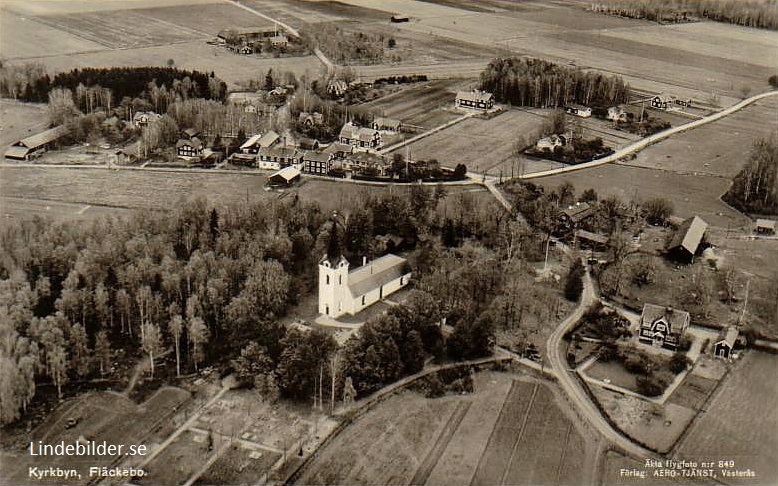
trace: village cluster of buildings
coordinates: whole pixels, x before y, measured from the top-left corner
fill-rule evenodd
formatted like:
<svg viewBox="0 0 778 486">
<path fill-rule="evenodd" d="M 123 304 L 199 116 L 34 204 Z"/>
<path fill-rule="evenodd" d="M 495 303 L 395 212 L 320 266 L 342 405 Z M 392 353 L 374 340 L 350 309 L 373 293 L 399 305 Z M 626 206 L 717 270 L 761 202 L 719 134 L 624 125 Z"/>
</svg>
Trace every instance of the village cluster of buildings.
<svg viewBox="0 0 778 486">
<path fill-rule="evenodd" d="M 279 48 L 288 46 L 290 40 L 286 34 L 279 30 L 277 25 L 272 26 L 244 27 L 225 29 L 219 32 L 215 40 L 208 42 L 211 44 L 223 46 L 232 51 L 239 54 L 248 55 L 261 51 L 264 44 L 273 48 Z"/>
</svg>

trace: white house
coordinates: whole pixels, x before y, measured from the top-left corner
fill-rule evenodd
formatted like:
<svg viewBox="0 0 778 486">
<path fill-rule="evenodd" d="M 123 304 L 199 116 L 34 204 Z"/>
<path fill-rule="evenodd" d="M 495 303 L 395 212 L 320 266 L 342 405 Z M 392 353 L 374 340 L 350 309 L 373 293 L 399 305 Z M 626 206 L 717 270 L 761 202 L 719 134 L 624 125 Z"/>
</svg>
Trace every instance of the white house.
<svg viewBox="0 0 778 486">
<path fill-rule="evenodd" d="M 353 315 L 393 293 L 407 285 L 411 276 L 410 267 L 404 258 L 392 254 L 388 254 L 373 261 L 363 260 L 363 265 L 349 272 L 349 262 L 342 256 L 337 259 L 330 259 L 326 255 L 319 261 L 319 280 L 318 299 L 319 313 L 335 318 L 345 314 Z"/>
<path fill-rule="evenodd" d="M 565 107 L 566 113 L 580 117 L 587 118 L 592 116 L 592 108 L 577 104 L 570 104 Z"/>
<path fill-rule="evenodd" d="M 474 90 L 469 92 L 463 91 L 458 92 L 455 99 L 455 107 L 458 108 L 486 110 L 493 108 L 494 104 L 494 98 L 493 94 L 485 91 Z"/>
<path fill-rule="evenodd" d="M 617 106 L 609 107 L 608 112 L 606 118 L 609 120 L 616 122 L 627 122 L 628 118 L 627 112 L 622 108 Z"/>
<path fill-rule="evenodd" d="M 565 140 L 564 136 L 553 134 L 549 136 L 539 139 L 536 143 L 536 149 L 541 151 L 545 149 L 552 151 L 557 147 L 561 147 L 565 145 Z"/>
</svg>

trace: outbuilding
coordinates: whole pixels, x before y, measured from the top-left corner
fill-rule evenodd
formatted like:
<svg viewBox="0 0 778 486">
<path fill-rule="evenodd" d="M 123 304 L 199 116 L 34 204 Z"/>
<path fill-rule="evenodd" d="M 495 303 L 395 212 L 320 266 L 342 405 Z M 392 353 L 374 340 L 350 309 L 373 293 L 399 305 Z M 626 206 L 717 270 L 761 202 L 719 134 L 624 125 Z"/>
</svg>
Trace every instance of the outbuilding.
<svg viewBox="0 0 778 486">
<path fill-rule="evenodd" d="M 284 186 L 289 186 L 300 179 L 301 173 L 299 169 L 292 166 L 288 166 L 270 175 L 267 181 L 267 185 L 275 187 Z"/>
<path fill-rule="evenodd" d="M 4 154 L 7 159 L 28 160 L 35 155 L 39 154 L 55 146 L 61 138 L 68 133 L 67 129 L 64 124 L 18 141 L 9 147 Z"/>
</svg>

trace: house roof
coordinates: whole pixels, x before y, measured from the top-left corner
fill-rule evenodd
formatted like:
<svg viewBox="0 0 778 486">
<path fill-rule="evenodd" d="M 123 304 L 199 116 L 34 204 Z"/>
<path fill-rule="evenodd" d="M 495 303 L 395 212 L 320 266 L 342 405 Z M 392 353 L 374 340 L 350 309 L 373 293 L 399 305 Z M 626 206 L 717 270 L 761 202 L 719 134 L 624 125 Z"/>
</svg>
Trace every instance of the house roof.
<svg viewBox="0 0 778 486">
<path fill-rule="evenodd" d="M 10 158 L 24 159 L 32 150 L 32 149 L 23 146 L 13 145 L 7 148 L 4 156 Z"/>
<path fill-rule="evenodd" d="M 295 147 L 261 147 L 259 151 L 259 157 L 265 156 L 272 157 L 293 158 L 302 155 Z"/>
<path fill-rule="evenodd" d="M 241 104 L 249 103 L 253 102 L 262 101 L 264 95 L 262 92 L 252 91 L 243 91 L 239 92 L 233 92 L 228 94 L 227 99 L 228 103 Z"/>
<path fill-rule="evenodd" d="M 695 216 L 684 221 L 680 226 L 669 245 L 669 249 L 682 248 L 692 254 L 696 253 L 698 247 L 701 242 L 708 225 L 706 222 L 697 216 Z"/>
<path fill-rule="evenodd" d="M 190 139 L 179 139 L 176 144 L 176 148 L 180 148 L 187 145 L 199 150 L 203 148 L 203 143 L 198 137 L 194 137 Z"/>
<path fill-rule="evenodd" d="M 730 348 L 734 347 L 736 341 L 739 335 L 739 330 L 735 327 L 729 327 L 726 331 L 722 339 L 721 339 L 714 344 L 726 343 Z"/>
<path fill-rule="evenodd" d="M 565 141 L 563 137 L 556 134 L 553 134 L 549 136 L 539 139 L 536 144 L 538 146 L 553 146 L 564 145 Z"/>
<path fill-rule="evenodd" d="M 352 162 L 360 165 L 371 166 L 383 166 L 389 164 L 385 157 L 367 152 L 354 152 L 353 154 L 349 155 L 348 160 Z"/>
<path fill-rule="evenodd" d="M 326 162 L 330 160 L 331 154 L 323 152 L 315 151 L 309 151 L 303 156 L 303 160 L 308 161 L 322 162 Z"/>
<path fill-rule="evenodd" d="M 368 142 L 374 140 L 377 134 L 377 130 L 370 128 L 358 126 L 351 122 L 347 122 L 342 128 L 340 132 L 340 138 L 353 139 Z"/>
<path fill-rule="evenodd" d="M 776 220 L 762 219 L 761 218 L 756 220 L 756 227 L 759 228 L 763 228 L 773 230 L 775 230 L 776 226 Z"/>
<path fill-rule="evenodd" d="M 277 142 L 280 137 L 279 134 L 272 130 L 263 135 L 259 141 L 259 145 L 264 148 L 270 147 L 272 145 Z"/>
<path fill-rule="evenodd" d="M 602 244 L 606 244 L 610 240 L 607 236 L 587 231 L 579 229 L 575 231 L 575 236 L 580 239 L 585 239 L 597 243 Z"/>
<path fill-rule="evenodd" d="M 60 138 L 67 134 L 68 130 L 64 125 L 60 125 L 21 140 L 13 145 L 20 145 L 31 149 L 35 149 Z"/>
<path fill-rule="evenodd" d="M 350 145 L 341 143 L 336 141 L 327 146 L 324 150 L 325 153 L 330 153 L 343 152 L 352 153 L 354 148 Z"/>
<path fill-rule="evenodd" d="M 689 321 L 690 316 L 688 312 L 654 304 L 646 303 L 643 307 L 641 318 L 641 327 L 648 327 L 658 320 L 664 318 L 670 327 L 670 332 L 682 332 L 685 328 Z"/>
<path fill-rule="evenodd" d="M 254 27 L 239 27 L 227 29 L 224 29 L 217 34 L 220 37 L 225 38 L 232 30 L 237 36 L 246 35 L 260 35 L 272 33 L 274 34 L 279 29 L 275 26 L 256 26 Z"/>
<path fill-rule="evenodd" d="M 300 170 L 292 166 L 288 166 L 270 175 L 268 179 L 275 179 L 280 178 L 287 182 L 287 183 L 291 181 L 300 176 L 301 173 Z"/>
<path fill-rule="evenodd" d="M 561 212 L 574 222 L 578 222 L 593 214 L 594 214 L 594 209 L 587 202 L 581 202 L 569 207 Z"/>
<path fill-rule="evenodd" d="M 188 128 L 184 130 L 183 129 L 183 133 L 189 137 L 189 138 L 193 138 L 197 136 L 199 133 L 199 131 L 193 128 Z"/>
<path fill-rule="evenodd" d="M 566 108 L 572 108 L 578 110 L 590 110 L 592 109 L 583 105 L 574 103 L 571 103 L 566 105 Z"/>
<path fill-rule="evenodd" d="M 257 134 L 252 136 L 245 142 L 240 146 L 240 149 L 246 149 L 252 147 L 257 144 L 262 137 L 262 135 L 261 134 Z"/>
<path fill-rule="evenodd" d="M 468 100 L 474 102 L 487 102 L 493 98 L 493 94 L 485 91 L 473 90 L 475 91 L 461 91 L 457 92 L 456 98 L 462 100 Z"/>
<path fill-rule="evenodd" d="M 411 273 L 406 259 L 392 254 L 388 254 L 383 256 L 349 272 L 348 277 L 348 287 L 353 297 L 358 297 L 378 288 L 404 275 Z"/>
</svg>

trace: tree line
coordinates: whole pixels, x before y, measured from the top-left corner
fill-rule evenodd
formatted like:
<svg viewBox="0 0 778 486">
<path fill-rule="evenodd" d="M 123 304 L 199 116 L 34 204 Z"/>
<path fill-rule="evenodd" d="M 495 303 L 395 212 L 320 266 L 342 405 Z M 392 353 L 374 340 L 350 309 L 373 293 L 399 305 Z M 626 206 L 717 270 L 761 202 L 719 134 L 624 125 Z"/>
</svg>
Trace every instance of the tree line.
<svg viewBox="0 0 778 486">
<path fill-rule="evenodd" d="M 754 141 L 749 158 L 739 173 L 734 177 L 732 185 L 723 198 L 728 203 L 740 210 L 746 212 L 762 214 L 778 214 L 778 134 L 773 134 L 769 139 L 758 139 Z"/>
<path fill-rule="evenodd" d="M 545 60 L 530 58 L 499 58 L 492 60 L 480 76 L 480 89 L 493 93 L 498 101 L 520 106 L 529 106 L 546 108 L 564 106 L 569 103 L 610 106 L 628 101 L 630 92 L 629 85 L 618 75 L 607 76 L 602 74 L 573 67 L 562 66 Z"/>
<path fill-rule="evenodd" d="M 778 29 L 778 4 L 769 0 L 646 0 L 640 1 L 599 3 L 591 5 L 592 10 L 612 15 L 662 22 L 679 22 L 693 20 L 694 17 L 739 25 L 773 30 Z"/>
</svg>

